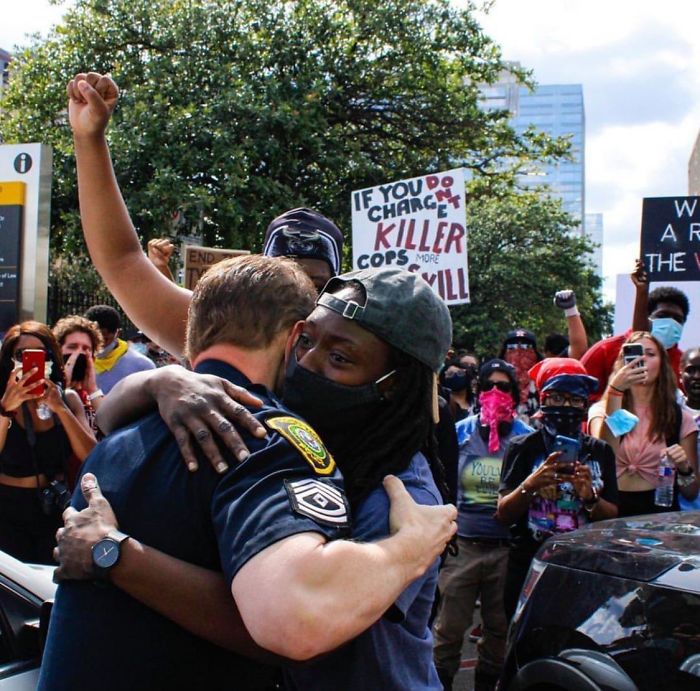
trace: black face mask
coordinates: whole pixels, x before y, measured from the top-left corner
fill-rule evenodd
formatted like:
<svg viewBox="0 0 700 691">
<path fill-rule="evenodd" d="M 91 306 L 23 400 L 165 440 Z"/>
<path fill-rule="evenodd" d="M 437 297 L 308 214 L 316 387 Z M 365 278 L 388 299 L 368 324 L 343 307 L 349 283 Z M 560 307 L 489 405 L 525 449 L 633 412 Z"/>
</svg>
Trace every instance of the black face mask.
<svg viewBox="0 0 700 691">
<path fill-rule="evenodd" d="M 471 385 L 471 379 L 466 371 L 461 371 L 456 373 L 445 375 L 444 380 L 444 386 L 454 392 L 458 392 L 466 390 Z"/>
<path fill-rule="evenodd" d="M 294 348 L 292 350 L 286 370 L 283 392 L 283 402 L 294 412 L 299 414 L 317 431 L 340 465 L 344 456 L 356 446 L 357 436 L 374 424 L 388 403 L 378 388 L 378 383 L 393 373 L 389 373 L 375 382 L 358 386 L 349 386 L 340 384 L 319 375 L 299 365 Z"/>
<path fill-rule="evenodd" d="M 544 428 L 547 433 L 552 436 L 561 435 L 577 439 L 581 432 L 581 427 L 586 411 L 580 408 L 575 408 L 571 406 L 542 406 L 540 409 L 543 415 L 542 419 Z"/>
</svg>

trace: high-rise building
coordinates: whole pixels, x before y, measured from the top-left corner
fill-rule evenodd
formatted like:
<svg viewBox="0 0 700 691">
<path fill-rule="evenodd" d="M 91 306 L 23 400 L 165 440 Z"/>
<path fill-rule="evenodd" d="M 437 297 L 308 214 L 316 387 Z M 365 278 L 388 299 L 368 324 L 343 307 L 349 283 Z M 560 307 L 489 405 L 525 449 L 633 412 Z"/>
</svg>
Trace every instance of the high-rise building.
<svg viewBox="0 0 700 691">
<path fill-rule="evenodd" d="M 598 276 L 603 279 L 602 255 L 603 235 L 603 213 L 595 213 L 593 214 L 585 214 L 584 232 L 589 241 L 593 244 L 594 248 L 590 258 L 590 262 Z"/>
<path fill-rule="evenodd" d="M 5 87 L 6 87 L 9 81 L 9 66 L 11 59 L 11 55 L 7 52 L 0 48 L 0 91 Z"/>
<path fill-rule="evenodd" d="M 578 84 L 548 85 L 539 85 L 532 91 L 518 83 L 510 71 L 505 70 L 496 84 L 482 86 L 481 91 L 481 107 L 488 110 L 503 109 L 510 111 L 512 125 L 519 134 L 531 126 L 553 137 L 566 136 L 571 140 L 571 159 L 551 164 L 537 164 L 529 173 L 520 178 L 520 182 L 530 187 L 548 185 L 553 193 L 562 199 L 565 210 L 579 221 L 578 230 L 582 233 L 585 214 L 585 116 L 582 85 Z"/>
<path fill-rule="evenodd" d="M 518 107 L 512 119 L 513 126 L 519 134 L 532 125 L 541 131 L 553 137 L 565 136 L 570 139 L 572 160 L 565 160 L 541 166 L 530 174 L 522 178 L 522 182 L 531 187 L 545 184 L 551 187 L 553 193 L 561 197 L 565 210 L 577 219 L 582 227 L 585 214 L 585 118 L 582 86 L 578 84 L 567 84 L 563 85 L 540 85 L 532 91 L 520 86 Z"/>
</svg>

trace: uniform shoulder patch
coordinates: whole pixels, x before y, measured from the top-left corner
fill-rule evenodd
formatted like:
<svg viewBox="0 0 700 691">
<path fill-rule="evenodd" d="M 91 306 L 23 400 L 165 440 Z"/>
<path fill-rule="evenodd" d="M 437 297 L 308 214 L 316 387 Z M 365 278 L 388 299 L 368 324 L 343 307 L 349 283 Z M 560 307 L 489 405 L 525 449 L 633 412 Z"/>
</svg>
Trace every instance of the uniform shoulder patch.
<svg viewBox="0 0 700 691">
<path fill-rule="evenodd" d="M 344 493 L 337 487 L 326 480 L 311 478 L 297 481 L 284 480 L 284 483 L 293 511 L 303 516 L 310 518 L 317 523 L 334 527 L 349 527 L 350 523 L 349 506 Z"/>
<path fill-rule="evenodd" d="M 309 464 L 316 474 L 326 476 L 332 474 L 335 469 L 335 461 L 313 428 L 303 421 L 291 416 L 268 417 L 264 422 L 268 428 L 279 433 L 283 437 L 296 449 Z"/>
</svg>

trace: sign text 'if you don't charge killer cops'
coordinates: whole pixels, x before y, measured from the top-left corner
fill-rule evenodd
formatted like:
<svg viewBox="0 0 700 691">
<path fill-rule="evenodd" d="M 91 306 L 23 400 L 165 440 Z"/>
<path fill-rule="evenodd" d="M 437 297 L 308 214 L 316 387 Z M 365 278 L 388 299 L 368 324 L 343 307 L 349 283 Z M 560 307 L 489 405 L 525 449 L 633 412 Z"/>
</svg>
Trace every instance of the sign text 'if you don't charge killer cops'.
<svg viewBox="0 0 700 691">
<path fill-rule="evenodd" d="M 353 192 L 352 197 L 353 261 L 354 269 L 396 267 L 420 273 L 447 304 L 455 305 L 469 302 L 469 295 L 464 172 L 462 168 L 385 184 Z"/>
</svg>

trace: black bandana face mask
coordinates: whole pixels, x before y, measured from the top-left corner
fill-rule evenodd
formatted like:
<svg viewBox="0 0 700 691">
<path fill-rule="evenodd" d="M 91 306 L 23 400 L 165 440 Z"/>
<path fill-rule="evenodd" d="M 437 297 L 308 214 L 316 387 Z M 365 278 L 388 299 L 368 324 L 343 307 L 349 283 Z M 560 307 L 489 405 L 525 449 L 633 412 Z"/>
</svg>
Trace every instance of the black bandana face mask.
<svg viewBox="0 0 700 691">
<path fill-rule="evenodd" d="M 549 435 L 554 436 L 561 435 L 577 439 L 581 432 L 581 425 L 584 419 L 585 410 L 580 408 L 575 408 L 571 406 L 542 406 L 540 409 L 542 413 L 543 426 L 545 430 Z"/>
<path fill-rule="evenodd" d="M 386 399 L 379 390 L 378 384 L 393 374 L 393 370 L 374 382 L 358 386 L 343 385 L 321 376 L 299 365 L 296 356 L 296 348 L 293 348 L 286 369 L 283 392 L 283 401 L 292 411 L 302 416 L 320 435 L 333 454 L 339 454 L 346 441 L 350 442 L 355 439 L 356 435 L 369 426 L 387 403 Z"/>
</svg>

